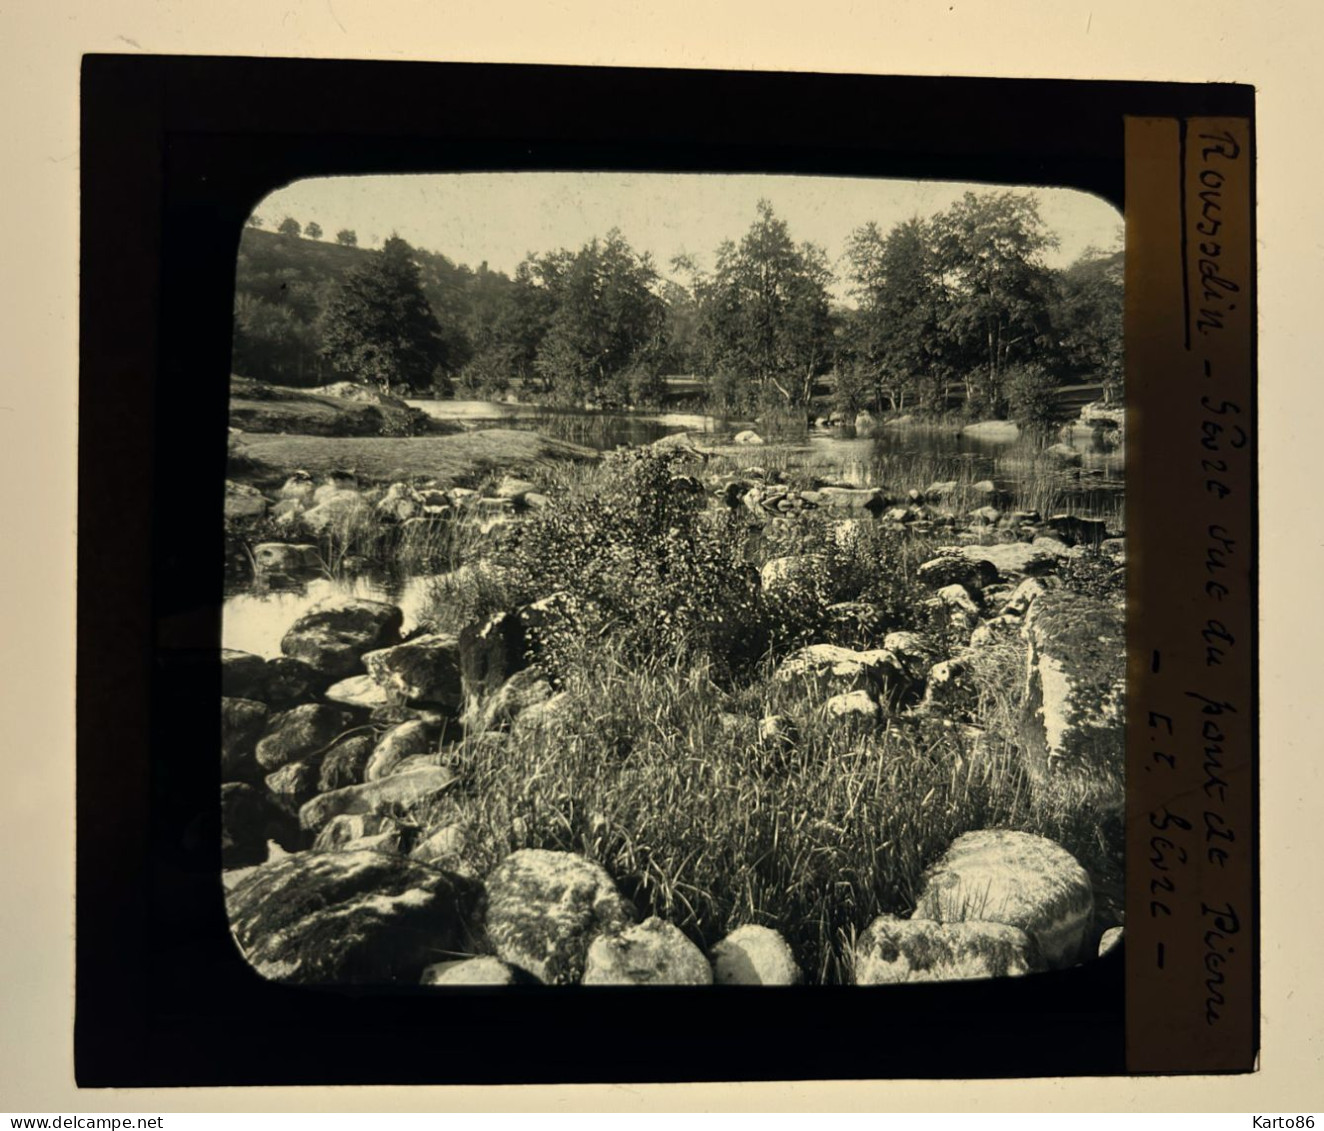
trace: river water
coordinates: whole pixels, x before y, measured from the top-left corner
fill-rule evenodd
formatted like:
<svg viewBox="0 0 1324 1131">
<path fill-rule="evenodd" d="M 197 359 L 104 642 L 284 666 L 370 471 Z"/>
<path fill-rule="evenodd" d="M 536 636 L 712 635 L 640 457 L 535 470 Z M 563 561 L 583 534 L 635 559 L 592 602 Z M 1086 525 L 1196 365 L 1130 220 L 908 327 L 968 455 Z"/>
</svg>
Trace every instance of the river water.
<svg viewBox="0 0 1324 1131">
<path fill-rule="evenodd" d="M 1015 476 L 1032 461 L 1032 453 L 1016 441 L 965 435 L 953 430 L 884 430 L 874 438 L 855 437 L 853 429 L 810 429 L 790 446 L 792 462 L 820 470 L 824 478 L 861 485 L 896 485 L 895 467 L 910 467 L 913 474 L 928 473 L 921 488 L 934 479 L 953 478 L 967 465 L 973 479 L 990 479 L 1009 489 Z M 428 598 L 429 578 L 400 577 L 378 570 L 347 579 L 314 578 L 286 588 L 255 588 L 250 579 L 237 579 L 228 587 L 223 616 L 222 645 L 270 657 L 280 656 L 280 639 L 291 624 L 314 602 L 333 595 L 353 595 L 392 601 L 404 610 L 406 631 L 413 627 Z M 649 443 L 678 432 L 730 434 L 732 428 L 751 427 L 751 423 L 687 413 L 618 413 L 560 409 L 485 401 L 418 401 L 409 402 L 435 417 L 473 427 L 526 428 L 602 450 Z M 1081 478 L 1062 494 L 1066 505 L 1080 514 L 1116 512 L 1123 483 L 1124 461 L 1120 453 L 1105 449 L 1087 429 L 1077 429 L 1064 439 L 1082 455 Z M 759 446 L 748 448 L 750 463 L 758 463 Z"/>
</svg>

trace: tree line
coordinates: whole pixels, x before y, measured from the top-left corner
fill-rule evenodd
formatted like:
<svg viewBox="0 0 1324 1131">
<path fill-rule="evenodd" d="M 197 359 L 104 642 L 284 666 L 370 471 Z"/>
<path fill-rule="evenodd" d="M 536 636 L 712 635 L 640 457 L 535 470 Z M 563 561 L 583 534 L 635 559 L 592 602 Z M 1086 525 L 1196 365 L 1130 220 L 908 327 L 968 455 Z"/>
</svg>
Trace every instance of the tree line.
<svg viewBox="0 0 1324 1131">
<path fill-rule="evenodd" d="M 676 256 L 668 278 L 616 228 L 578 248 L 528 255 L 511 276 L 481 265 L 475 270 L 391 236 L 379 252 L 300 239 L 296 227 L 244 237 L 236 286 L 234 370 L 242 375 L 289 384 L 317 384 L 337 377 L 442 395 L 493 396 L 517 388 L 523 396 L 559 404 L 648 405 L 661 403 L 669 374 L 700 377 L 710 407 L 737 413 L 831 401 L 841 410 L 941 412 L 962 404 L 972 415 L 1037 420 L 1051 416 L 1054 391 L 1063 384 L 1090 383 L 1119 388 L 1122 374 L 1122 253 L 1090 251 L 1064 270 L 1046 267 L 1044 253 L 1058 245 L 1029 194 L 1010 192 L 969 193 L 942 213 L 901 222 L 885 232 L 873 222 L 850 233 L 840 271 L 851 302 L 833 300 L 837 276 L 824 248 L 797 241 L 766 200 L 742 238 L 721 243 L 707 272 L 690 256 Z"/>
</svg>

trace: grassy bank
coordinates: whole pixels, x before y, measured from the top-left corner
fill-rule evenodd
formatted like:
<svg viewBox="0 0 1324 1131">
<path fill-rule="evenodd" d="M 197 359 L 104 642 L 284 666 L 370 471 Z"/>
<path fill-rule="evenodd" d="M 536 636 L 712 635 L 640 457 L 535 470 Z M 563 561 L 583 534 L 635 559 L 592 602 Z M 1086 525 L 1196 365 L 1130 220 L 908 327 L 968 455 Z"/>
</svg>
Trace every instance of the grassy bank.
<svg viewBox="0 0 1324 1131">
<path fill-rule="evenodd" d="M 457 823 L 466 829 L 465 856 L 479 874 L 522 847 L 573 851 L 599 861 L 641 910 L 672 921 L 705 948 L 742 923 L 764 924 L 782 930 L 813 982 L 848 981 L 853 938 L 879 913 L 912 911 L 926 870 L 960 833 L 992 826 L 1051 836 L 1078 857 L 1103 890 L 1121 891 L 1120 823 L 1101 818 L 1119 804 L 1121 781 L 1111 771 L 1044 787 L 1028 781 L 1019 752 L 1025 675 L 1025 648 L 1015 636 L 969 654 L 963 688 L 939 711 L 894 711 L 885 725 L 852 725 L 826 713 L 823 694 L 773 677 L 779 661 L 808 641 L 877 648 L 890 630 L 922 633 L 936 661 L 966 651 L 928 604 L 915 567 L 933 555 L 936 540 L 882 524 L 863 523 L 844 541 L 836 536 L 840 519 L 819 513 L 796 516 L 761 530 L 703 507 L 670 479 L 671 460 L 632 452 L 591 467 L 563 469 L 554 507 L 531 517 L 493 559 L 501 568 L 468 570 L 437 585 L 431 619 L 447 630 L 554 592 L 560 596 L 536 641 L 539 662 L 562 693 L 557 709 L 536 725 L 516 724 L 501 744 L 470 735 L 451 750 L 465 789 L 420 817 L 425 828 Z M 806 568 L 781 592 L 759 586 L 758 566 L 786 553 L 801 556 Z M 869 607 L 865 620 L 841 620 L 832 606 L 847 600 Z M 777 734 L 759 727 L 768 716 L 778 716 Z"/>
<path fill-rule="evenodd" d="M 352 470 L 362 483 L 386 483 L 398 481 L 435 480 L 441 485 L 472 485 L 484 476 L 499 471 L 526 473 L 562 462 L 593 462 L 599 457 L 597 451 L 528 431 L 511 429 L 487 429 L 442 436 L 396 437 L 326 437 L 302 435 L 245 434 L 241 441 L 241 460 L 232 461 L 232 478 L 265 489 L 277 488 L 293 469 L 301 468 L 316 476 L 335 470 Z"/>
</svg>

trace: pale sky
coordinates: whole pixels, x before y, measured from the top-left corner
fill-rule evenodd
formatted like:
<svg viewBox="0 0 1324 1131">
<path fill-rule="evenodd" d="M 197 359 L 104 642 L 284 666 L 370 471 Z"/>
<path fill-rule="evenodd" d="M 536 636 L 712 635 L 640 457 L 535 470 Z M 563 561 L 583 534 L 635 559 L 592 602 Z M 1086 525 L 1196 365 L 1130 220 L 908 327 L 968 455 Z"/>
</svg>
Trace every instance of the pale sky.
<svg viewBox="0 0 1324 1131">
<path fill-rule="evenodd" d="M 1002 191 L 1006 186 L 793 175 L 505 172 L 317 178 L 300 181 L 271 193 L 256 209 L 270 231 L 288 214 L 303 224 L 315 220 L 329 241 L 341 227 L 356 230 L 360 246 L 377 246 L 394 231 L 411 244 L 475 267 L 481 262 L 510 275 L 529 252 L 540 253 L 564 247 L 572 250 L 618 226 L 636 252 L 650 252 L 659 271 L 670 275 L 669 260 L 682 250 L 694 254 L 702 268 L 710 269 L 720 241 L 740 238 L 756 218 L 756 201 L 766 196 L 796 242 L 810 241 L 824 247 L 840 275 L 847 236 L 857 227 L 874 220 L 886 232 L 897 222 L 942 211 L 967 191 Z M 1045 257 L 1051 266 L 1065 266 L 1091 245 L 1109 250 L 1122 245 L 1122 215 L 1102 198 L 1075 190 L 1033 187 L 1044 222 L 1061 239 L 1061 247 Z"/>
</svg>

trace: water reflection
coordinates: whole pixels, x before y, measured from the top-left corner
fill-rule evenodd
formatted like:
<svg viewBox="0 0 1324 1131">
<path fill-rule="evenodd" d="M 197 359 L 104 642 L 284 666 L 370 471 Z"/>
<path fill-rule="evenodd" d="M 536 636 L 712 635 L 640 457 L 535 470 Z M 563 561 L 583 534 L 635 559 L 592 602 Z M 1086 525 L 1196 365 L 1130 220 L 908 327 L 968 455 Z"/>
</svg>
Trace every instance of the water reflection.
<svg viewBox="0 0 1324 1131">
<path fill-rule="evenodd" d="M 289 627 L 315 603 L 327 597 L 363 597 L 398 604 L 404 613 L 403 631 L 414 629 L 427 603 L 431 578 L 427 576 L 396 578 L 365 574 L 354 577 L 334 579 L 319 577 L 293 583 L 281 588 L 256 587 L 248 580 L 233 586 L 225 598 L 222 625 L 222 647 L 251 652 L 270 659 L 281 655 L 280 642 Z"/>
</svg>

